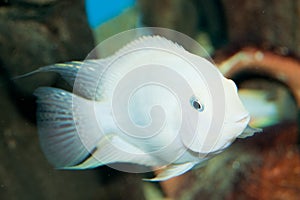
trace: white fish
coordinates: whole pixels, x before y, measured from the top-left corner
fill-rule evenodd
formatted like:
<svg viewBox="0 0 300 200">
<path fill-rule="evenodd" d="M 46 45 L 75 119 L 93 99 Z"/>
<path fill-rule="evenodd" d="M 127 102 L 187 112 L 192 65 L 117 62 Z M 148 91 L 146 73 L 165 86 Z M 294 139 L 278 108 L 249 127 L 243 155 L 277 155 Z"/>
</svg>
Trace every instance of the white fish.
<svg viewBox="0 0 300 200">
<path fill-rule="evenodd" d="M 201 134 L 215 125 L 210 96 L 202 81 L 179 59 L 162 51 L 150 51 L 144 48 L 149 46 L 176 52 L 180 55 L 186 55 L 188 60 L 194 58 L 198 60 L 199 64 L 211 67 L 211 63 L 200 57 L 190 53 L 180 46 L 162 37 L 157 36 L 140 38 L 127 45 L 112 56 L 104 59 L 94 60 L 89 60 L 83 63 L 79 62 L 72 62 L 43 67 L 31 73 L 52 71 L 60 73 L 65 80 L 74 86 L 73 93 L 50 87 L 41 87 L 36 90 L 38 109 L 37 114 L 39 135 L 42 148 L 47 158 L 56 168 L 71 169 L 85 169 L 113 163 L 132 163 L 155 168 L 161 168 L 161 173 L 149 181 L 162 181 L 182 174 L 227 148 L 237 137 L 248 137 L 260 130 L 247 127 L 250 118 L 249 114 L 245 109 L 238 96 L 236 86 L 233 81 L 225 78 L 220 74 L 225 93 L 224 99 L 220 99 L 225 105 L 225 114 L 222 132 L 218 133 L 219 138 L 210 138 L 210 132 L 207 138 Z M 125 88 L 133 82 L 121 82 L 125 75 L 130 76 L 130 72 L 150 62 L 157 64 L 158 70 L 160 65 L 171 65 L 173 69 L 185 79 L 190 81 L 190 85 L 195 93 L 189 98 L 182 101 L 189 106 L 180 108 L 177 100 L 158 85 L 144 85 L 142 92 L 138 91 L 131 95 L 132 101 L 123 102 L 123 93 L 115 93 L 116 88 L 121 87 Z M 189 123 L 192 116 L 185 116 L 184 112 L 190 112 L 201 120 L 200 127 L 195 134 L 197 141 L 191 145 L 189 127 L 182 133 L 178 134 L 177 130 L 182 122 Z M 162 128 L 157 135 L 136 137 L 140 134 L 147 134 L 151 135 L 151 131 L 143 133 L 137 132 L 149 124 L 161 124 Z M 131 127 L 125 119 L 128 114 L 138 127 Z M 129 130 L 127 135 L 116 123 L 118 119 Z M 148 76 L 156 77 L 150 73 L 143 77 L 132 76 L 139 79 L 135 82 L 141 81 Z M 166 73 L 163 81 L 173 82 Z M 155 108 L 159 104 L 164 110 L 164 114 Z M 201 147 L 207 146 L 211 142 L 209 151 Z M 159 120 L 163 115 L 165 119 L 163 122 Z M 119 108 L 113 108 L 112 103 L 117 106 Z M 182 86 L 178 82 L 174 85 Z M 117 103 L 112 101 L 117 98 Z"/>
</svg>

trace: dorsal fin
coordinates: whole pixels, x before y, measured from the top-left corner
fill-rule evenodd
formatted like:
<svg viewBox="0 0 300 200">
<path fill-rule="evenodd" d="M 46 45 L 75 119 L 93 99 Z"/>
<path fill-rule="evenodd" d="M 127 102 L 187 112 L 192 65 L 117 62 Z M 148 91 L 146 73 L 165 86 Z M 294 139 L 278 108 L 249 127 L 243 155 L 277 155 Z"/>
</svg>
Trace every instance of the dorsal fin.
<svg viewBox="0 0 300 200">
<path fill-rule="evenodd" d="M 147 48 L 151 47 L 155 47 L 163 49 L 168 49 L 177 52 L 186 52 L 186 50 L 180 45 L 179 44 L 160 36 L 156 35 L 152 36 L 142 36 L 134 40 L 126 45 L 115 53 L 112 57 L 120 55 L 133 50 L 136 49 Z"/>
</svg>

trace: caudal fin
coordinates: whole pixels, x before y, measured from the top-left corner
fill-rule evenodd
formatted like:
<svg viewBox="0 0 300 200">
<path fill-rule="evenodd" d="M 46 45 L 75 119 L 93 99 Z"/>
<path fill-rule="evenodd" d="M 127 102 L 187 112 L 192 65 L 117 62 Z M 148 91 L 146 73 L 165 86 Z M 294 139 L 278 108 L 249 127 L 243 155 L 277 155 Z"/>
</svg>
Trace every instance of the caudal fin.
<svg viewBox="0 0 300 200">
<path fill-rule="evenodd" d="M 89 101 L 66 91 L 60 89 L 48 87 L 41 87 L 36 90 L 34 94 L 37 96 L 37 119 L 38 129 L 41 146 L 49 162 L 57 168 L 61 168 L 73 166 L 79 164 L 89 156 L 93 145 L 97 142 L 98 137 L 96 132 L 91 129 L 85 131 L 89 132 L 86 136 L 91 142 L 83 142 L 82 138 L 84 133 L 84 127 L 82 127 L 79 120 L 81 120 L 88 117 L 82 116 L 82 118 L 77 116 L 78 119 L 75 119 L 74 101 L 84 104 Z M 89 126 L 88 122 L 85 126 Z M 90 147 L 86 145 L 90 143 Z M 77 108 L 79 106 L 77 102 Z"/>
</svg>

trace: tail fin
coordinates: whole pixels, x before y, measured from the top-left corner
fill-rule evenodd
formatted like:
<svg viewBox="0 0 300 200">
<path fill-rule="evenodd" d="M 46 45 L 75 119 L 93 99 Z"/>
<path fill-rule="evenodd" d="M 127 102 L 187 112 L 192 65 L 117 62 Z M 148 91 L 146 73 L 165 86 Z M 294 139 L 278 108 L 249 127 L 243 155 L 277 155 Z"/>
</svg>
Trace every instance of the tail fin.
<svg viewBox="0 0 300 200">
<path fill-rule="evenodd" d="M 74 112 L 74 100 L 82 104 L 90 103 L 89 101 L 66 91 L 60 89 L 48 87 L 41 87 L 36 90 L 34 94 L 37 96 L 37 102 L 38 106 L 37 111 L 37 118 L 38 128 L 41 146 L 49 162 L 57 168 L 61 168 L 73 166 L 78 164 L 85 160 L 90 154 L 91 150 L 100 137 L 97 132 L 90 127 L 88 130 L 82 130 L 87 127 L 82 127 L 79 120 L 85 119 L 85 125 L 88 119 L 84 116 L 78 118 Z M 89 141 L 83 143 L 82 137 L 88 138 Z M 88 132 L 87 135 L 81 136 L 84 132 Z M 90 121 L 87 126 L 94 122 Z"/>
</svg>

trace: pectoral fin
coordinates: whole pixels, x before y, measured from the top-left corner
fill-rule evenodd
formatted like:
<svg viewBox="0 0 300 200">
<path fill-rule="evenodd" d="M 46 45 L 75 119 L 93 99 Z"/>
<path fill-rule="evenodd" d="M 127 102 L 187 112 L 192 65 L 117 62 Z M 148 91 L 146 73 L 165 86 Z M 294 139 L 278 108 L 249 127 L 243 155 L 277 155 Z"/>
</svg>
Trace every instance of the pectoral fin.
<svg viewBox="0 0 300 200">
<path fill-rule="evenodd" d="M 164 181 L 177 176 L 181 175 L 194 167 L 195 164 L 190 162 L 182 164 L 172 164 L 163 169 L 164 170 L 155 177 L 156 178 L 148 179 L 144 179 L 142 180 L 149 181 Z"/>
<path fill-rule="evenodd" d="M 253 128 L 248 125 L 247 126 L 244 130 L 243 133 L 238 136 L 238 138 L 244 138 L 252 136 L 256 133 L 261 132 L 262 132 L 262 129 L 258 128 Z"/>
</svg>

